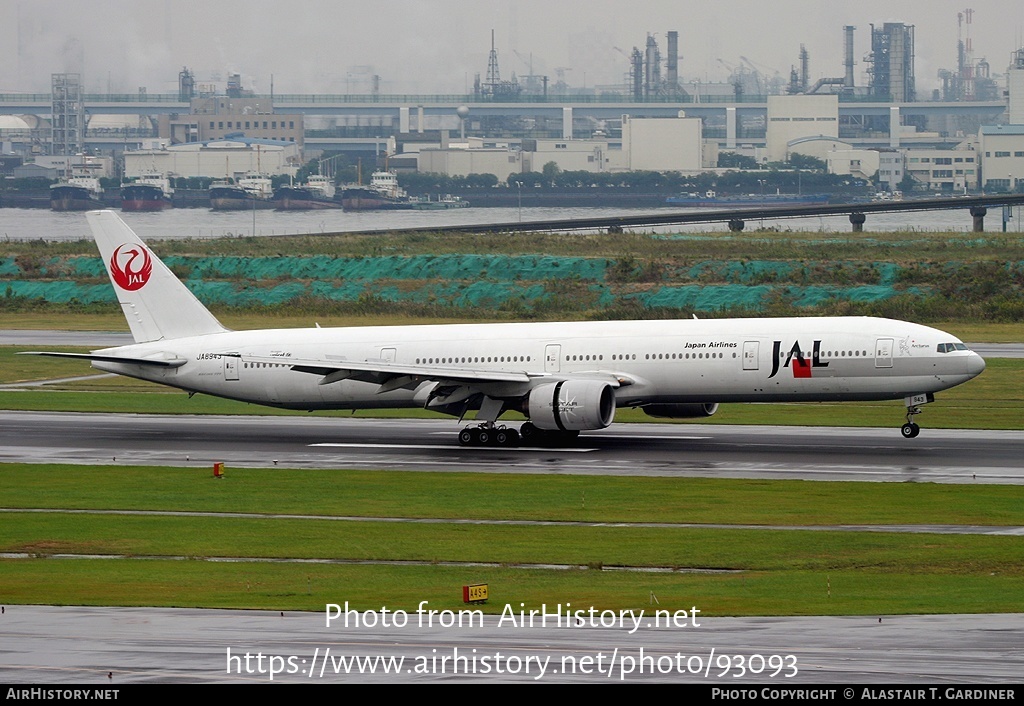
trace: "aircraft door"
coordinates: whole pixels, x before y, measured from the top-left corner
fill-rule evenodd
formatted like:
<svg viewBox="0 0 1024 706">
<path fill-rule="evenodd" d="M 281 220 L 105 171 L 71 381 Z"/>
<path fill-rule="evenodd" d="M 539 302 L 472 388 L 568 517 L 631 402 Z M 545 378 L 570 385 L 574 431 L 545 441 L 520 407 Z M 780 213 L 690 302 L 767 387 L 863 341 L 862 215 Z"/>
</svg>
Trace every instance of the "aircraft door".
<svg viewBox="0 0 1024 706">
<path fill-rule="evenodd" d="M 743 370 L 759 370 L 759 341 L 745 341 L 743 345 Z"/>
<path fill-rule="evenodd" d="M 227 381 L 235 381 L 239 380 L 238 365 L 239 358 L 232 356 L 222 356 L 224 367 L 224 379 Z"/>
<path fill-rule="evenodd" d="M 560 372 L 560 344 L 550 344 L 545 347 L 545 372 L 552 373 L 556 373 Z"/>
<path fill-rule="evenodd" d="M 396 348 L 381 348 L 380 358 L 387 362 L 395 362 L 396 358 L 397 350 Z"/>
<path fill-rule="evenodd" d="M 876 339 L 875 368 L 889 368 L 893 367 L 893 349 L 894 339 L 888 338 Z"/>
</svg>

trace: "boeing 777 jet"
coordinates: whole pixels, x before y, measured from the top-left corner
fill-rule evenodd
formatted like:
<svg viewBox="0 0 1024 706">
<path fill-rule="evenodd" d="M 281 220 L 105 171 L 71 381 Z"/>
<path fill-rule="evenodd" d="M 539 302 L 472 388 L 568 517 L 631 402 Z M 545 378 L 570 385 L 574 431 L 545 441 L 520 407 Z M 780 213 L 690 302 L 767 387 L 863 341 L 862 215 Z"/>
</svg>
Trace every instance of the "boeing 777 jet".
<svg viewBox="0 0 1024 706">
<path fill-rule="evenodd" d="M 966 382 L 984 371 L 985 361 L 955 337 L 937 329 L 903 321 L 864 317 L 833 317 L 382 326 L 228 331 L 113 211 L 95 211 L 86 216 L 136 343 L 82 354 L 39 352 L 35 354 L 89 359 L 95 368 L 190 391 L 275 407 L 306 410 L 339 409 L 426 408 L 459 418 L 476 409 L 475 422 L 459 431 L 462 445 L 558 444 L 612 424 L 617 408 L 637 406 L 656 418 L 710 417 L 722 402 L 846 401 L 904 399 L 907 410 L 902 436 L 913 438 L 921 431 L 913 419 L 935 393 Z M 515 410 L 529 418 L 517 431 L 498 422 L 503 413 Z"/>
</svg>

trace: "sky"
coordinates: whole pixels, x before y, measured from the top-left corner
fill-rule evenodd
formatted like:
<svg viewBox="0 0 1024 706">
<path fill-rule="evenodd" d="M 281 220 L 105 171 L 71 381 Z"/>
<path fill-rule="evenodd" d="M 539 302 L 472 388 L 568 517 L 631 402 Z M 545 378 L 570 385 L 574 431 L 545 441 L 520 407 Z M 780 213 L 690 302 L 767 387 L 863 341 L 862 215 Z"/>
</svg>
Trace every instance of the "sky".
<svg viewBox="0 0 1024 706">
<path fill-rule="evenodd" d="M 51 73 L 80 72 L 87 92 L 135 93 L 142 86 L 150 93 L 177 93 L 177 73 L 187 65 L 200 83 L 223 85 L 229 73 L 241 73 L 243 86 L 259 93 L 284 93 L 370 93 L 370 76 L 381 76 L 381 93 L 471 93 L 475 73 L 485 76 L 493 28 L 502 78 L 534 72 L 557 79 L 558 68 L 571 87 L 592 87 L 625 83 L 628 53 L 653 33 L 667 55 L 666 32 L 679 31 L 681 81 L 726 81 L 729 69 L 746 57 L 767 74 L 787 78 L 803 43 L 810 54 L 810 79 L 843 76 L 843 25 L 854 24 L 857 85 L 864 85 L 871 24 L 897 21 L 915 25 L 917 94 L 926 95 L 939 86 L 937 70 L 955 68 L 959 18 L 968 0 L 718 0 L 711 2 L 688 0 L 397 0 L 387 3 L 332 0 L 92 0 L 0 0 L 0 92 L 49 92 Z M 971 25 L 962 24 L 961 32 L 969 30 L 976 58 L 987 57 L 993 72 L 1003 73 L 1013 51 L 1024 46 L 1024 17 L 1019 0 L 975 0 Z"/>
</svg>

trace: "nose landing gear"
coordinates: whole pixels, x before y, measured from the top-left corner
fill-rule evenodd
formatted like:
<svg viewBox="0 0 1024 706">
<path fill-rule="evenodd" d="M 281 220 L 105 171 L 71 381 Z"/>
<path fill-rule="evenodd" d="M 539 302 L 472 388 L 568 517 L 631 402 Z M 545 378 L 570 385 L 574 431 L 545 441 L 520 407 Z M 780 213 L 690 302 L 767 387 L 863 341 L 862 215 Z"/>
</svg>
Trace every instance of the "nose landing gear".
<svg viewBox="0 0 1024 706">
<path fill-rule="evenodd" d="M 930 393 L 915 395 L 904 398 L 907 409 L 906 422 L 901 428 L 901 433 L 903 437 L 908 439 L 917 437 L 920 432 L 920 426 L 913 421 L 913 417 L 921 413 L 920 405 L 926 404 L 934 401 L 934 395 Z"/>
</svg>

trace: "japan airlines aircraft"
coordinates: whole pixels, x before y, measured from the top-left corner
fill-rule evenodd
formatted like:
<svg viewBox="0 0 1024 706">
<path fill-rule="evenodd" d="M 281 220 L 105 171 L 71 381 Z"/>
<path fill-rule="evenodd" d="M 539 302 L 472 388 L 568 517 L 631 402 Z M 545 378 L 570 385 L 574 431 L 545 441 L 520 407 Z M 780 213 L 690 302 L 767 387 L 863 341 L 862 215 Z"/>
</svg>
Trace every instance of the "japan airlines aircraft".
<svg viewBox="0 0 1024 706">
<path fill-rule="evenodd" d="M 464 445 L 558 444 L 568 442 L 581 432 L 609 427 L 618 407 L 640 407 L 654 417 L 705 417 L 714 414 L 720 402 L 771 402 L 905 399 L 907 411 L 903 437 L 917 437 L 920 427 L 911 420 L 935 393 L 965 382 L 984 371 L 985 361 L 953 336 L 939 330 L 903 321 L 861 317 L 475 324 L 229 331 L 213 316 L 113 211 L 96 211 L 86 215 L 136 344 L 80 354 L 39 352 L 34 354 L 88 359 L 98 369 L 200 393 L 276 407 L 307 410 L 326 409 L 427 408 L 462 418 L 470 410 L 477 410 L 476 423 L 461 430 L 458 441 Z M 521 412 L 530 419 L 517 431 L 497 422 L 509 409 Z"/>
</svg>

